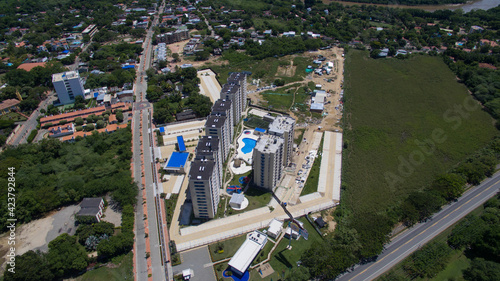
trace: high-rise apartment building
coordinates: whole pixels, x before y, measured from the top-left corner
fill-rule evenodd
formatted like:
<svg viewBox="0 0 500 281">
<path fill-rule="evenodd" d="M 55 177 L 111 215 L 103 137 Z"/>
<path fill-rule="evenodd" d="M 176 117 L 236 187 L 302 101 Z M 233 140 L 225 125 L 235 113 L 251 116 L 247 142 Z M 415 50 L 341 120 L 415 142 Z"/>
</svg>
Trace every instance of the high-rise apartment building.
<svg viewBox="0 0 500 281">
<path fill-rule="evenodd" d="M 52 82 L 58 96 L 60 104 L 69 104 L 74 102 L 76 96 L 80 96 L 84 97 L 84 88 L 78 72 L 74 71 L 67 71 L 69 72 L 58 73 L 52 75 Z"/>
<path fill-rule="evenodd" d="M 295 121 L 292 117 L 286 116 L 277 116 L 274 120 L 269 126 L 268 133 L 272 135 L 281 136 L 284 140 L 284 147 L 283 162 L 283 166 L 286 167 L 291 161 L 293 151 L 294 139 L 294 133 Z"/>
<path fill-rule="evenodd" d="M 221 98 L 226 100 L 231 101 L 233 112 L 233 126 L 236 126 L 239 122 L 241 118 L 241 90 L 239 85 L 235 84 L 224 84 L 222 87 L 220 95 Z"/>
<path fill-rule="evenodd" d="M 253 151 L 253 161 L 254 183 L 258 186 L 272 191 L 279 183 L 283 174 L 283 164 L 284 142 L 283 138 L 276 136 L 268 135 L 264 135 L 259 138 Z"/>
<path fill-rule="evenodd" d="M 229 152 L 230 138 L 229 128 L 230 126 L 228 119 L 224 116 L 218 115 L 212 115 L 208 116 L 205 126 L 205 132 L 206 136 L 213 136 L 218 137 L 220 144 L 220 149 L 224 161 L 227 157 Z"/>
<path fill-rule="evenodd" d="M 215 163 L 211 160 L 194 160 L 191 165 L 189 176 L 189 182 L 188 186 L 193 205 L 193 210 L 195 218 L 203 218 L 207 219 L 214 218 L 217 212 L 217 208 L 219 201 L 219 192 L 220 186 L 218 183 L 218 175 L 216 171 L 214 171 Z"/>
<path fill-rule="evenodd" d="M 241 109 L 241 113 L 242 111 L 243 113 L 246 108 L 247 102 L 247 75 L 242 73 L 234 72 L 229 75 L 228 80 L 228 84 L 236 84 L 240 86 L 241 92 L 240 99 Z"/>
<path fill-rule="evenodd" d="M 229 132 L 230 138 L 229 136 L 230 143 L 233 139 L 234 135 L 234 119 L 233 115 L 232 102 L 229 100 L 222 99 L 218 99 L 213 105 L 211 115 L 218 115 L 225 116 L 228 120 L 229 128 Z"/>
<path fill-rule="evenodd" d="M 218 185 L 222 187 L 223 166 L 222 168 L 223 161 L 221 153 L 219 149 L 219 141 L 218 137 L 214 136 L 203 136 L 198 142 L 197 146 L 195 150 L 195 160 L 209 160 L 214 162 L 214 172 L 218 174 Z"/>
</svg>

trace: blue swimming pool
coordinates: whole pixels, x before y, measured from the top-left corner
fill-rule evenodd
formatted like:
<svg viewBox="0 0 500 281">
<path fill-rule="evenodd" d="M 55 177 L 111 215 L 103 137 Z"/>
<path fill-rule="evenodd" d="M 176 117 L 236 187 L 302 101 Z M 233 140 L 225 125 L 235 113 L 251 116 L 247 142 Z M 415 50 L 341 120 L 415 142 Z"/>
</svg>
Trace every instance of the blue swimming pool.
<svg viewBox="0 0 500 281">
<path fill-rule="evenodd" d="M 257 141 L 253 139 L 247 138 L 243 138 L 242 140 L 245 145 L 241 149 L 241 151 L 245 154 L 247 154 L 253 151 L 253 149 L 255 146 Z"/>
</svg>

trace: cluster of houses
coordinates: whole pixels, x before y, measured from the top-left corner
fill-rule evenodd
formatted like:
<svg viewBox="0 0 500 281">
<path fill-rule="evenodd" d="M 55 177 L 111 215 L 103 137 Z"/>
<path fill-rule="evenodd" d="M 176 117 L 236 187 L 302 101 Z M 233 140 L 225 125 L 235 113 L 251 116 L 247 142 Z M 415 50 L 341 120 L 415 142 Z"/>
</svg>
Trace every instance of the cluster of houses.
<svg viewBox="0 0 500 281">
<path fill-rule="evenodd" d="M 153 3 L 152 6 L 146 7 L 141 6 L 138 1 L 133 1 L 131 7 L 121 3 L 113 6 L 121 8 L 124 12 L 117 21 L 113 22 L 111 26 L 117 26 L 126 24 L 126 19 L 128 15 L 139 12 L 146 12 L 149 16 L 141 16 L 138 20 L 134 20 L 132 24 L 134 28 L 147 29 L 150 21 L 150 16 L 156 13 L 157 3 Z"/>
<path fill-rule="evenodd" d="M 186 6 L 182 6 L 166 5 L 164 11 L 164 15 L 161 20 L 160 27 L 168 27 L 174 25 L 189 24 L 194 25 L 202 21 L 199 17 L 195 12 L 197 8 L 191 5 Z M 183 21 L 183 17 L 185 20 Z"/>
<path fill-rule="evenodd" d="M 104 132 L 111 133 L 121 128 L 125 128 L 129 124 L 125 123 L 119 124 L 116 114 L 118 110 L 125 112 L 130 110 L 130 104 L 122 102 L 110 105 L 109 105 L 110 106 L 103 105 L 91 108 L 73 111 L 56 115 L 47 116 L 40 119 L 41 126 L 47 128 L 49 134 L 48 136 L 52 138 L 58 138 L 62 141 L 73 141 L 78 137 L 84 137 L 92 134 L 92 131 L 87 132 L 83 131 L 78 131 L 74 123 L 77 118 L 81 118 L 85 120 L 88 117 L 92 115 L 97 116 L 101 116 L 108 112 L 112 112 L 108 117 L 106 126 L 96 130 L 100 133 Z M 56 124 L 58 125 L 51 125 Z"/>
<path fill-rule="evenodd" d="M 20 48 L 30 48 L 34 47 L 39 53 L 44 52 L 52 53 L 57 52 L 57 54 L 55 58 L 61 60 L 71 55 L 78 48 L 82 49 L 84 46 L 84 37 L 88 35 L 91 40 L 99 30 L 96 24 L 91 24 L 85 27 L 85 21 L 82 19 L 77 25 L 73 26 L 56 38 L 52 38 L 37 46 L 32 45 L 29 41 L 26 40 L 15 42 L 15 47 Z M 150 15 L 153 15 L 156 11 L 157 3 L 153 3 L 152 6 L 147 7 L 143 7 L 139 1 L 133 1 L 131 5 L 119 4 L 114 5 L 124 11 L 118 20 L 112 23 L 113 26 L 122 25 L 126 23 L 126 18 L 129 14 L 139 12 L 146 12 Z M 133 22 L 134 28 L 147 28 L 150 20 L 150 16 L 142 16 L 140 19 Z M 4 34 L 10 35 L 18 31 L 23 35 L 29 32 L 29 28 L 12 27 Z M 36 15 L 23 14 L 21 20 L 28 20 L 31 22 L 37 22 L 38 19 Z M 73 9 L 68 12 L 76 18 L 82 17 L 79 9 Z M 0 49 L 7 47 L 7 42 L 0 42 Z M 57 26 L 63 25 L 63 22 L 54 24 Z M 46 12 L 42 10 L 41 14 L 45 14 Z M 89 19 L 94 19 L 89 16 L 86 17 Z M 32 61 L 26 61 L 29 63 Z"/>
<path fill-rule="evenodd" d="M 406 55 L 412 52 L 427 52 L 434 51 L 439 53 L 443 53 L 449 48 L 454 48 L 462 50 L 469 53 L 483 46 L 487 46 L 494 47 L 499 46 L 498 42 L 492 40 L 480 39 L 479 44 L 475 44 L 470 48 L 467 47 L 468 43 L 467 34 L 482 33 L 485 28 L 478 26 L 470 26 L 472 27 L 468 30 L 461 28 L 457 31 L 445 28 L 439 28 L 439 31 L 432 35 L 437 38 L 456 35 L 462 37 L 461 39 L 450 46 L 443 44 L 436 46 L 414 46 L 411 41 L 405 38 L 400 39 L 407 43 L 400 49 L 396 50 L 393 56 L 402 55 Z M 371 51 L 371 46 L 358 40 L 352 40 L 347 44 L 352 47 L 362 46 Z M 377 57 L 386 57 L 390 55 L 388 48 L 382 48 Z M 420 26 L 413 27 L 417 33 L 422 33 L 422 27 Z M 379 31 L 385 30 L 381 27 L 372 27 L 370 28 Z M 427 23 L 426 26 L 431 27 L 437 25 L 434 23 Z M 371 38 L 370 42 L 378 41 L 378 38 Z"/>
</svg>

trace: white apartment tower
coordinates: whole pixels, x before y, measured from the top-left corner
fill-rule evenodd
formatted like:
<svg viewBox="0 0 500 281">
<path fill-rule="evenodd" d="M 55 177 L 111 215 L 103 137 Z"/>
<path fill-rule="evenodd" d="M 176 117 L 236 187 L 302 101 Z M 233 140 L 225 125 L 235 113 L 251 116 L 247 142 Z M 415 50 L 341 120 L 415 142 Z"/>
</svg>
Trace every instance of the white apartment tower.
<svg viewBox="0 0 500 281">
<path fill-rule="evenodd" d="M 241 109 L 241 113 L 242 111 L 243 113 L 246 108 L 247 102 L 247 75 L 243 73 L 234 72 L 229 75 L 228 80 L 228 84 L 236 84 L 240 86 L 241 92 L 240 99 Z"/>
<path fill-rule="evenodd" d="M 239 122 L 241 118 L 241 90 L 239 85 L 235 84 L 224 84 L 222 87 L 220 95 L 221 98 L 231 102 L 232 107 L 233 111 L 233 126 L 236 126 Z"/>
<path fill-rule="evenodd" d="M 222 158 L 224 161 L 227 157 L 229 152 L 230 138 L 230 128 L 229 130 L 230 125 L 228 119 L 224 116 L 218 115 L 212 115 L 208 116 L 205 126 L 205 132 L 206 136 L 211 136 L 218 137 L 220 145 L 219 149 L 221 152 Z"/>
<path fill-rule="evenodd" d="M 223 161 L 222 156 L 219 149 L 219 141 L 218 137 L 214 136 L 203 136 L 198 142 L 197 146 L 195 150 L 195 160 L 209 160 L 214 162 L 214 172 L 218 175 L 217 179 L 219 187 L 223 185 L 222 184 L 223 166 L 222 168 Z"/>
<path fill-rule="evenodd" d="M 67 71 L 69 72 L 58 73 L 52 75 L 52 82 L 55 89 L 57 93 L 59 100 L 61 104 L 69 104 L 74 102 L 76 96 L 80 96 L 84 97 L 84 88 L 78 72 L 74 71 Z"/>
<path fill-rule="evenodd" d="M 282 177 L 283 165 L 284 141 L 281 137 L 269 135 L 264 135 L 259 138 L 253 151 L 253 160 L 254 182 L 257 186 L 264 188 L 271 191 L 278 185 Z"/>
<path fill-rule="evenodd" d="M 288 166 L 292 159 L 294 140 L 294 133 L 295 121 L 292 117 L 286 116 L 277 116 L 274 120 L 269 126 L 268 133 L 272 135 L 281 136 L 284 140 L 284 144 L 283 165 L 284 167 Z"/>
<path fill-rule="evenodd" d="M 211 115 L 219 115 L 224 116 L 228 119 L 229 129 L 229 138 L 230 142 L 232 142 L 234 135 L 234 121 L 232 104 L 231 100 L 219 99 L 213 104 Z"/>
<path fill-rule="evenodd" d="M 193 204 L 194 217 L 198 218 L 209 219 L 214 217 L 217 212 L 217 208 L 219 201 L 219 192 L 220 186 L 218 183 L 218 175 L 214 170 L 215 165 L 214 161 L 208 160 L 194 160 L 191 165 L 189 176 L 189 182 L 188 186 Z"/>
</svg>

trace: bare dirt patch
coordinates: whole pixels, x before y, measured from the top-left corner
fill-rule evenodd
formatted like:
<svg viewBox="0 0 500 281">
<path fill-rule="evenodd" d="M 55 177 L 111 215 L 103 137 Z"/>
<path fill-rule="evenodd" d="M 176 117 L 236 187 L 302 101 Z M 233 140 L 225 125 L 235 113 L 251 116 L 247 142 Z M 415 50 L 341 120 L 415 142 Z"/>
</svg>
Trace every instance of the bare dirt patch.
<svg viewBox="0 0 500 281">
<path fill-rule="evenodd" d="M 113 223 L 116 227 L 121 225 L 121 211 L 117 203 L 111 200 L 112 199 L 108 196 L 107 195 L 106 199 L 109 203 L 104 213 L 104 218 L 103 216 L 102 220 L 108 222 Z"/>
<path fill-rule="evenodd" d="M 48 217 L 31 222 L 27 224 L 19 226 L 16 230 L 16 239 L 15 241 L 16 255 L 20 255 L 30 250 L 32 250 L 42 246 L 46 243 L 46 237 L 48 233 L 52 228 L 52 224 L 53 220 L 52 216 L 48 216 Z M 0 261 L 1 265 L 0 272 L 4 271 L 6 267 L 6 255 L 10 246 L 8 244 L 8 240 L 10 232 L 6 232 L 0 236 Z"/>
</svg>

